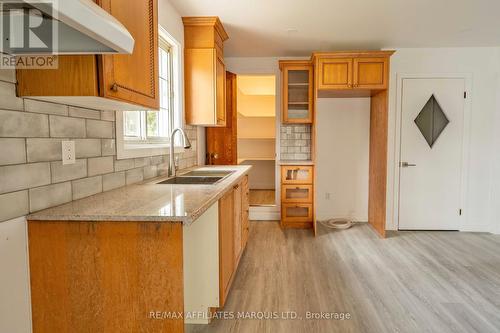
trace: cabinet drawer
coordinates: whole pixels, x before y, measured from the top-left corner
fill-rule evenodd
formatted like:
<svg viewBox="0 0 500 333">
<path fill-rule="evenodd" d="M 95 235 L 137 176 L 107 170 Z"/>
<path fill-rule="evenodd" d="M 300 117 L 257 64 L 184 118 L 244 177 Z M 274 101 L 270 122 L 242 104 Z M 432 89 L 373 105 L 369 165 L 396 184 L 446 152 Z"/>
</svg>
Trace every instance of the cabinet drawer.
<svg viewBox="0 0 500 333">
<path fill-rule="evenodd" d="M 312 204 L 302 204 L 296 203 L 298 204 L 282 204 L 282 213 L 281 211 L 282 220 L 286 222 L 305 222 L 312 221 L 313 217 L 312 210 Z"/>
<path fill-rule="evenodd" d="M 281 199 L 282 203 L 312 203 L 313 195 L 312 196 L 313 189 L 313 185 L 283 185 L 281 189 Z"/>
<path fill-rule="evenodd" d="M 282 166 L 281 180 L 282 184 L 313 184 L 313 166 Z"/>
</svg>

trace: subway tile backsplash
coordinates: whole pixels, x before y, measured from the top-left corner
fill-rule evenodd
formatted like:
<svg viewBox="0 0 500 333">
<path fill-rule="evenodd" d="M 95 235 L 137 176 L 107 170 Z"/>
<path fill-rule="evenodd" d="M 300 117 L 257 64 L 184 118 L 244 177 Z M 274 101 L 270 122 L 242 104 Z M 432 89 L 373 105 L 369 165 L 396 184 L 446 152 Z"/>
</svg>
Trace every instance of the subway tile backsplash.
<svg viewBox="0 0 500 333">
<path fill-rule="evenodd" d="M 281 131 L 280 154 L 281 160 L 311 160 L 311 125 L 307 124 L 281 124 Z"/>
<path fill-rule="evenodd" d="M 65 203 L 101 192 L 111 190 L 147 179 L 166 174 L 168 165 L 168 154 L 143 158 L 120 160 L 116 160 L 115 119 L 115 112 L 79 108 L 66 105 L 19 98 L 15 94 L 15 78 L 14 71 L 0 70 L 0 222 Z M 197 159 L 196 151 L 197 133 L 196 127 L 186 126 L 186 132 L 195 148 L 178 155 L 181 169 L 196 165 Z M 61 165 L 61 144 L 63 140 L 75 140 L 76 164 Z"/>
</svg>

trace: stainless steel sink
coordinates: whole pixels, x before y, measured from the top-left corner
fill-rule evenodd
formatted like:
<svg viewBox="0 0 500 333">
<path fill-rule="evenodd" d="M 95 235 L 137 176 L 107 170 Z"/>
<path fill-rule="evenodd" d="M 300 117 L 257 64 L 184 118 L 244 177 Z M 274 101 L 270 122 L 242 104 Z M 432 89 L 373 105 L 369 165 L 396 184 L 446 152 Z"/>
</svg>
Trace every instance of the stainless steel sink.
<svg viewBox="0 0 500 333">
<path fill-rule="evenodd" d="M 196 169 L 188 172 L 166 180 L 156 183 L 159 184 L 178 184 L 209 185 L 214 184 L 218 182 L 227 177 L 235 171 L 228 170 L 206 169 Z"/>
<path fill-rule="evenodd" d="M 182 177 L 186 177 L 184 176 L 193 177 L 225 177 L 233 173 L 235 171 L 223 170 L 194 170 L 186 173 L 182 175 L 179 176 Z"/>
<path fill-rule="evenodd" d="M 219 181 L 225 177 L 220 176 L 216 177 L 202 176 L 194 176 L 196 177 L 190 176 L 178 176 L 156 183 L 159 184 L 178 184 L 209 185 L 217 183 Z"/>
</svg>

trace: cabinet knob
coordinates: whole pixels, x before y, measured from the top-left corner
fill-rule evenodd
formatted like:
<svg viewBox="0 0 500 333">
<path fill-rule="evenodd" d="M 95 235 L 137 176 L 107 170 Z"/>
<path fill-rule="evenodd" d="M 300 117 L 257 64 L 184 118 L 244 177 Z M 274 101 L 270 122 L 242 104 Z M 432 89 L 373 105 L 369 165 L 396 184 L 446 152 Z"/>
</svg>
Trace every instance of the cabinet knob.
<svg viewBox="0 0 500 333">
<path fill-rule="evenodd" d="M 115 82 L 111 87 L 111 90 L 115 92 L 119 91 L 118 90 L 118 86 Z"/>
</svg>

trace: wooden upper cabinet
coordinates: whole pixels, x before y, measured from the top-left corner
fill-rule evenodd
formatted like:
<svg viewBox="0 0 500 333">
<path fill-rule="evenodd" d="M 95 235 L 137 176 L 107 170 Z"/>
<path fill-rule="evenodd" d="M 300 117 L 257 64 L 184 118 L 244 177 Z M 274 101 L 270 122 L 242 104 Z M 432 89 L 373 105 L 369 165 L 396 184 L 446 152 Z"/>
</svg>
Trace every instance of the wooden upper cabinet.
<svg viewBox="0 0 500 333">
<path fill-rule="evenodd" d="M 386 89 L 388 81 L 388 57 L 378 57 L 376 58 L 355 58 L 353 61 L 354 73 L 353 84 L 354 88 L 365 89 Z"/>
<path fill-rule="evenodd" d="M 317 88 L 319 92 L 337 91 L 337 96 L 369 96 L 374 92 L 387 89 L 389 80 L 389 57 L 395 52 L 391 51 L 359 51 L 355 52 L 336 52 L 314 53 L 313 57 L 316 68 L 315 74 L 316 78 Z"/>
<path fill-rule="evenodd" d="M 280 61 L 280 67 L 282 74 L 282 123 L 312 123 L 313 119 L 313 67 L 310 61 Z"/>
<path fill-rule="evenodd" d="M 218 17 L 183 17 L 185 42 L 184 77 L 185 89 L 185 116 L 187 124 L 211 127 L 226 125 L 226 72 L 223 54 L 223 43 L 228 37 Z"/>
<path fill-rule="evenodd" d="M 352 82 L 353 58 L 320 58 L 318 61 L 318 71 L 319 75 L 318 80 L 318 89 L 352 89 Z"/>
<path fill-rule="evenodd" d="M 158 30 L 157 15 L 158 9 L 157 0 L 138 1 L 120 0 L 101 0 L 97 2 L 100 6 L 111 14 L 127 28 L 135 40 L 133 54 L 66 56 L 58 56 L 59 64 L 57 69 L 47 70 L 20 69 L 16 70 L 18 85 L 17 92 L 18 96 L 63 103 L 77 106 L 107 110 L 142 110 L 146 109 L 159 110 L 158 57 Z"/>
<path fill-rule="evenodd" d="M 153 109 L 159 109 L 159 97 L 158 34 L 157 11 L 157 0 L 138 1 L 120 0 L 102 0 L 102 7 L 125 25 L 135 39 L 134 52 L 130 55 L 103 55 L 102 60 L 102 96 L 107 98 L 127 101 L 149 107 Z"/>
</svg>

